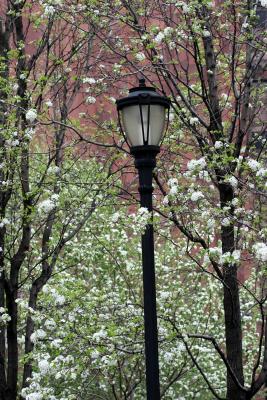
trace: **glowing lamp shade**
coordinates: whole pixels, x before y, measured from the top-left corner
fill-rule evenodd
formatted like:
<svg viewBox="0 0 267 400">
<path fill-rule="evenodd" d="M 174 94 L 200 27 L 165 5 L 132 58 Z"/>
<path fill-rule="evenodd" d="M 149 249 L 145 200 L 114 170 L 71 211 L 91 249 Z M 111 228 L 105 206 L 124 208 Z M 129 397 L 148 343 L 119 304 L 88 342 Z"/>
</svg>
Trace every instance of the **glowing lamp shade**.
<svg viewBox="0 0 267 400">
<path fill-rule="evenodd" d="M 167 126 L 168 122 L 170 103 L 169 99 L 156 93 L 155 89 L 151 87 L 146 87 L 143 78 L 140 82 L 139 87 L 131 89 L 128 97 L 118 100 L 117 101 L 117 106 L 121 128 L 126 140 L 130 147 L 145 146 L 159 146 L 161 142 Z"/>
</svg>

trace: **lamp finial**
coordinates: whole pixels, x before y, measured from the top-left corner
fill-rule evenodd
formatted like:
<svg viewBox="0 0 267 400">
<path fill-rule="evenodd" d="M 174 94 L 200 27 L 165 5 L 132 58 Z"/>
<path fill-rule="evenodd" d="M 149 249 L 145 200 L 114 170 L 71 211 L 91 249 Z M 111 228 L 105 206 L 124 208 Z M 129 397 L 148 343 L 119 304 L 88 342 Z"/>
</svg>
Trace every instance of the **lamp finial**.
<svg viewBox="0 0 267 400">
<path fill-rule="evenodd" d="M 145 78 L 140 78 L 139 81 L 139 87 L 145 87 L 146 86 L 145 82 Z"/>
</svg>

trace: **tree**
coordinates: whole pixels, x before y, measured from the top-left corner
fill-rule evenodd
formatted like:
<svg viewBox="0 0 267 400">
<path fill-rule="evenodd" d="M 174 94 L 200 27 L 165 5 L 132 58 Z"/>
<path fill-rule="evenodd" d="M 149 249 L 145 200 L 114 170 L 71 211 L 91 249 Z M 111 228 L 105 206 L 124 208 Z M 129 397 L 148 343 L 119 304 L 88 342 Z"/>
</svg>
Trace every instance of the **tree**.
<svg viewBox="0 0 267 400">
<path fill-rule="evenodd" d="M 121 186 L 117 166 L 123 178 L 129 171 L 125 145 L 114 157 L 108 150 L 118 146 L 113 121 L 100 122 L 107 109 L 107 103 L 99 107 L 89 135 L 86 129 L 87 118 L 75 110 L 86 111 L 85 103 L 94 104 L 104 91 L 112 98 L 118 89 L 123 93 L 135 75 L 141 74 L 172 99 L 172 121 L 155 177 L 157 218 L 155 224 L 160 234 L 157 249 L 162 398 L 208 399 L 223 398 L 238 400 L 249 399 L 260 393 L 266 379 L 266 365 L 265 266 L 267 255 L 265 219 L 264 215 L 266 192 L 264 90 L 266 35 L 260 28 L 257 15 L 260 5 L 251 2 L 227 1 L 214 5 L 209 1 L 167 2 L 143 1 L 63 2 L 57 2 L 43 1 L 36 8 L 32 2 L 5 2 L 0 33 L 1 61 L 1 210 L 0 245 L 2 249 L 1 301 L 0 376 L 2 399 L 16 399 L 20 365 L 24 365 L 22 394 L 27 400 L 73 398 L 144 398 L 142 342 L 142 302 L 135 237 L 130 248 L 128 239 L 133 233 L 125 212 L 113 216 L 118 190 L 126 208 L 136 199 L 128 196 L 135 186 Z M 101 146 L 97 159 L 87 163 L 84 158 L 97 150 L 96 144 Z M 25 349 L 21 352 L 18 337 L 25 330 Z M 99 176 L 96 168 L 110 155 Z M 91 143 L 87 153 L 79 143 Z M 88 251 L 87 240 L 96 251 Z M 37 38 L 31 43 L 30 36 L 37 34 Z M 88 382 L 88 370 L 94 378 Z M 108 83 L 118 84 L 112 90 Z M 222 379 L 227 370 L 227 383 Z M 139 218 L 134 216 L 137 230 Z M 47 316 L 52 308 L 53 318 Z M 54 378 L 56 368 L 60 374 Z"/>
<path fill-rule="evenodd" d="M 104 46 L 119 59 L 113 69 L 114 73 L 126 77 L 134 73 L 144 75 L 150 83 L 157 82 L 158 88 L 172 99 L 174 119 L 173 132 L 174 137 L 170 138 L 170 147 L 164 148 L 174 166 L 172 172 L 166 171 L 167 178 L 178 179 L 180 185 L 174 185 L 171 196 L 168 195 L 163 172 L 156 174 L 155 178 L 168 206 L 169 212 L 160 211 L 166 218 L 170 218 L 181 233 L 188 239 L 188 255 L 195 259 L 197 264 L 220 281 L 223 289 L 223 298 L 225 337 L 220 350 L 225 346 L 226 358 L 221 354 L 223 362 L 227 369 L 227 399 L 251 399 L 266 382 L 266 321 L 264 308 L 266 297 L 264 270 L 266 259 L 266 237 L 263 212 L 266 195 L 265 178 L 265 148 L 266 116 L 264 112 L 265 87 L 263 78 L 266 72 L 266 31 L 261 28 L 257 10 L 263 10 L 267 3 L 230 1 L 213 3 L 209 1 L 153 2 L 137 1 L 132 4 L 126 1 L 110 2 L 102 2 L 98 14 L 98 21 L 92 19 L 92 25 L 99 28 L 98 35 Z M 244 379 L 244 356 L 243 352 L 245 331 L 242 321 L 240 294 L 242 290 L 255 303 L 252 310 L 257 310 L 260 323 L 257 353 L 253 358 L 254 364 L 251 370 L 251 379 L 245 386 Z M 239 272 L 249 266 L 257 270 L 256 283 L 252 288 L 242 280 Z M 184 166 L 184 157 L 191 158 L 193 153 L 200 158 L 188 163 L 188 174 L 182 174 L 177 164 Z M 187 180 L 189 174 L 196 176 L 200 175 L 191 188 L 181 182 L 180 176 Z M 208 233 L 206 223 L 201 217 L 203 213 L 210 223 L 216 226 L 212 234 Z M 206 378 L 214 397 L 220 397 Z M 204 372 L 195 359 L 194 364 L 203 376 Z M 205 255 L 209 262 L 208 266 L 202 263 Z M 188 214 L 188 201 L 192 211 Z M 214 190 L 214 195 L 209 189 L 210 184 Z M 182 149 L 183 155 L 178 157 Z"/>
<path fill-rule="evenodd" d="M 144 227 L 148 215 L 142 209 L 136 213 L 128 214 L 127 207 L 122 207 L 116 212 L 111 213 L 111 207 L 108 205 L 95 212 L 93 219 L 80 233 L 78 240 L 70 244 L 68 253 L 61 258 L 60 263 L 64 265 L 67 259 L 76 267 L 53 277 L 45 287 L 34 315 L 36 322 L 35 348 L 33 354 L 34 373 L 29 386 L 22 391 L 25 398 L 72 399 L 143 399 L 145 394 L 142 291 L 140 234 Z M 166 241 L 167 226 L 162 227 L 158 219 L 158 232 L 156 264 L 159 287 L 158 294 L 159 315 L 160 359 L 162 390 L 162 397 L 166 399 L 181 398 L 191 398 L 212 399 L 204 381 L 195 374 L 190 357 L 186 351 L 187 344 L 191 354 L 197 357 L 201 352 L 201 361 L 209 370 L 209 375 L 222 393 L 225 385 L 224 372 L 219 363 L 218 357 L 211 345 L 205 354 L 198 340 L 189 344 L 190 339 L 184 337 L 185 344 L 177 336 L 177 327 L 182 332 L 193 331 L 194 327 L 203 330 L 208 326 L 218 335 L 223 336 L 217 320 L 222 321 L 222 315 L 217 319 L 220 289 L 211 276 L 204 277 L 195 271 L 195 263 L 185 259 L 183 251 L 186 244 L 182 241 L 177 243 L 170 232 Z M 185 275 L 183 287 L 177 285 L 177 274 Z M 202 313 L 203 307 L 209 307 L 206 314 Z M 194 305 L 197 294 L 199 302 Z M 215 301 L 210 306 L 210 297 Z M 172 323 L 176 319 L 175 330 Z"/>
<path fill-rule="evenodd" d="M 87 104 L 93 104 L 96 98 L 86 95 L 87 88 L 95 83 L 95 92 L 101 94 L 101 83 L 91 78 L 89 72 L 95 62 L 93 54 L 93 35 L 83 34 L 65 19 L 59 17 L 61 2 L 57 1 L 56 6 L 43 2 L 36 6 L 34 1 L 7 1 L 2 4 L 0 26 L 1 70 L 0 89 L 0 127 L 1 131 L 0 148 L 1 167 L 0 178 L 0 247 L 1 276 L 0 281 L 0 399 L 5 400 L 17 399 L 19 386 L 25 387 L 32 374 L 31 354 L 34 348 L 33 338 L 35 327 L 33 315 L 40 292 L 54 273 L 61 273 L 55 268 L 67 244 L 76 237 L 84 225 L 91 217 L 97 206 L 110 196 L 111 172 L 105 163 L 104 155 L 95 150 L 93 161 L 80 164 L 88 149 L 80 147 L 81 137 L 71 135 L 68 126 L 71 120 L 75 127 L 75 110 L 79 105 L 88 110 Z M 87 167 L 84 181 L 80 182 L 76 164 Z M 20 313 L 17 305 L 27 303 L 27 315 Z M 25 337 L 24 349 L 18 340 Z M 102 161 L 102 167 L 96 162 L 99 156 Z"/>
</svg>

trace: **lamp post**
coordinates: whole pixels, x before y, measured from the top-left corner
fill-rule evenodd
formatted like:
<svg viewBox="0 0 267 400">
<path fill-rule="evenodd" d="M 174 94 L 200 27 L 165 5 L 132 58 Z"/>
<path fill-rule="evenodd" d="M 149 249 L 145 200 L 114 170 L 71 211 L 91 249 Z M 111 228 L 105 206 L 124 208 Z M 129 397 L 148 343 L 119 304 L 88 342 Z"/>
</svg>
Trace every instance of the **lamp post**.
<svg viewBox="0 0 267 400">
<path fill-rule="evenodd" d="M 152 212 L 152 195 L 153 191 L 152 180 L 152 174 L 153 170 L 156 165 L 156 156 L 160 151 L 160 143 L 167 126 L 169 117 L 170 100 L 167 98 L 156 93 L 154 87 L 146 87 L 144 79 L 139 79 L 139 87 L 130 89 L 128 97 L 123 98 L 116 101 L 120 124 L 122 132 L 130 148 L 131 153 L 135 159 L 135 166 L 138 170 L 139 174 L 139 189 L 141 206 L 147 208 L 149 212 Z M 148 223 L 142 238 L 143 293 L 144 299 L 144 318 L 145 338 L 146 380 L 147 400 L 160 400 L 160 393 L 158 351 L 157 317 L 156 308 L 156 294 L 155 273 L 154 250 L 153 225 Z"/>
</svg>

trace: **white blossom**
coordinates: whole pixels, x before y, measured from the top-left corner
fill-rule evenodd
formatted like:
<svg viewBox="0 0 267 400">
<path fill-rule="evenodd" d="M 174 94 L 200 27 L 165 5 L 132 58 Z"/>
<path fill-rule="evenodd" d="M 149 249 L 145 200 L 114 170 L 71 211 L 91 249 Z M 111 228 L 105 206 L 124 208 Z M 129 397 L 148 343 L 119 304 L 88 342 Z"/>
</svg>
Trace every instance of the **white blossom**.
<svg viewBox="0 0 267 400">
<path fill-rule="evenodd" d="M 235 214 L 235 215 L 239 216 L 242 215 L 245 211 L 246 210 L 242 207 L 237 207 L 239 208 L 236 208 L 234 212 Z"/>
<path fill-rule="evenodd" d="M 231 219 L 227 217 L 226 217 L 222 219 L 221 224 L 222 226 L 226 227 L 230 225 L 231 223 Z"/>
<path fill-rule="evenodd" d="M 95 84 L 96 82 L 96 80 L 94 78 L 86 77 L 84 78 L 83 78 L 82 82 L 85 83 L 91 84 Z"/>
<path fill-rule="evenodd" d="M 169 204 L 169 199 L 167 194 L 163 199 L 162 203 L 165 207 L 166 206 Z"/>
<path fill-rule="evenodd" d="M 177 178 L 170 178 L 168 181 L 168 185 L 171 189 L 172 186 L 177 186 L 178 185 L 178 181 Z"/>
<path fill-rule="evenodd" d="M 267 7 L 267 0 L 260 0 L 262 7 Z"/>
<path fill-rule="evenodd" d="M 190 11 L 190 7 L 185 3 L 182 4 L 182 9 L 184 14 L 188 14 Z"/>
<path fill-rule="evenodd" d="M 260 163 L 257 161 L 252 159 L 248 159 L 247 162 L 247 163 L 249 167 L 252 171 L 257 171 L 260 167 Z"/>
<path fill-rule="evenodd" d="M 190 201 L 196 202 L 201 199 L 205 197 L 204 196 L 202 192 L 200 191 L 196 191 L 192 193 L 190 199 L 192 200 Z"/>
<path fill-rule="evenodd" d="M 195 159 L 190 160 L 187 164 L 187 167 L 189 171 L 193 171 L 195 169 L 204 169 L 206 166 L 206 161 L 204 157 L 201 158 L 197 160 Z"/>
<path fill-rule="evenodd" d="M 54 7 L 50 5 L 46 4 L 45 7 L 44 11 L 44 15 L 47 17 L 51 17 L 55 14 L 56 10 L 55 7 Z"/>
<path fill-rule="evenodd" d="M 210 31 L 206 30 L 203 30 L 202 34 L 204 38 L 205 37 L 206 38 L 211 36 L 211 35 Z"/>
<path fill-rule="evenodd" d="M 213 247 L 209 249 L 209 255 L 212 257 L 216 257 L 221 256 L 222 252 L 222 249 L 219 247 Z"/>
<path fill-rule="evenodd" d="M 209 229 L 213 229 L 215 226 L 215 220 L 213 219 L 208 219 L 207 222 L 207 226 Z"/>
<path fill-rule="evenodd" d="M 35 344 L 36 342 L 37 344 L 38 339 L 42 339 L 46 337 L 46 333 L 45 331 L 41 329 L 37 329 L 30 337 L 31 342 Z"/>
<path fill-rule="evenodd" d="M 166 27 L 163 32 L 164 32 L 165 37 L 166 36 L 170 36 L 172 34 L 173 30 L 173 28 L 171 27 Z"/>
<path fill-rule="evenodd" d="M 65 297 L 62 295 L 57 294 L 57 295 L 54 296 L 55 302 L 57 305 L 63 305 L 65 302 Z"/>
<path fill-rule="evenodd" d="M 194 125 L 199 123 L 199 119 L 196 117 L 191 117 L 189 121 L 190 125 Z"/>
<path fill-rule="evenodd" d="M 245 22 L 242 24 L 242 28 L 245 29 L 249 27 L 249 23 Z"/>
<path fill-rule="evenodd" d="M 19 141 L 17 138 L 15 141 L 14 139 L 11 143 L 11 146 L 14 147 L 19 146 Z"/>
<path fill-rule="evenodd" d="M 238 180 L 233 176 L 229 177 L 227 180 L 233 188 L 237 188 L 238 184 Z"/>
<path fill-rule="evenodd" d="M 92 96 L 88 96 L 86 100 L 87 105 L 88 104 L 92 104 L 96 103 L 96 98 Z"/>
<path fill-rule="evenodd" d="M 156 43 L 160 44 L 165 37 L 164 33 L 163 32 L 159 32 L 155 38 L 154 39 Z"/>
<path fill-rule="evenodd" d="M 56 207 L 55 202 L 49 199 L 45 199 L 47 200 L 43 200 L 38 206 L 38 211 L 42 213 L 48 213 L 54 209 Z"/>
<path fill-rule="evenodd" d="M 259 261 L 266 262 L 267 260 L 267 246 L 266 244 L 262 242 L 257 242 L 259 243 L 255 243 L 252 247 L 256 257 Z"/>
<path fill-rule="evenodd" d="M 163 300 L 166 300 L 170 298 L 170 292 L 166 291 L 163 291 L 159 293 L 159 297 Z"/>
<path fill-rule="evenodd" d="M 147 208 L 143 207 L 140 207 L 137 212 L 136 214 L 131 214 L 130 217 L 133 220 L 132 227 L 134 231 L 134 234 L 136 234 L 140 232 L 140 230 L 143 231 L 148 223 L 150 218 L 150 213 Z"/>
<path fill-rule="evenodd" d="M 256 176 L 261 177 L 266 177 L 267 175 L 267 169 L 263 168 L 259 168 L 259 169 L 256 174 Z"/>
<path fill-rule="evenodd" d="M 25 138 L 30 140 L 35 132 L 33 128 L 29 128 L 25 130 L 25 136 L 24 136 Z"/>
<path fill-rule="evenodd" d="M 49 167 L 47 171 L 49 173 L 54 174 L 58 174 L 60 171 L 60 167 L 59 167 L 55 165 L 53 167 L 53 165 Z"/>
<path fill-rule="evenodd" d="M 53 16 L 53 14 L 54 14 L 56 10 L 55 9 L 52 5 L 45 5 L 44 14 L 44 15 L 48 17 Z"/>
<path fill-rule="evenodd" d="M 163 355 L 164 360 L 167 362 L 169 362 L 173 360 L 173 358 L 177 357 L 175 356 L 176 355 L 170 352 L 166 351 L 165 351 Z"/>
<path fill-rule="evenodd" d="M 138 214 L 141 215 L 145 215 L 149 214 L 149 212 L 147 208 L 145 207 L 140 207 L 138 210 Z"/>
<path fill-rule="evenodd" d="M 60 348 L 61 344 L 62 344 L 62 340 L 60 339 L 55 339 L 51 342 L 51 346 L 55 348 Z"/>
<path fill-rule="evenodd" d="M 222 93 L 221 96 L 224 101 L 227 101 L 228 99 L 228 94 L 226 93 Z"/>
<path fill-rule="evenodd" d="M 62 371 L 60 371 L 56 373 L 55 378 L 57 380 L 59 380 L 62 376 L 63 372 L 62 374 Z"/>
<path fill-rule="evenodd" d="M 59 195 L 55 193 L 51 196 L 51 200 L 54 202 L 56 202 L 58 200 L 59 196 Z"/>
<path fill-rule="evenodd" d="M 117 63 L 116 62 L 113 66 L 113 71 L 116 72 L 120 71 L 120 70 L 122 67 L 123 66 Z"/>
<path fill-rule="evenodd" d="M 26 394 L 25 390 L 28 388 L 24 389 L 23 389 L 21 393 L 22 397 L 23 397 L 27 400 L 41 400 L 43 399 L 43 395 L 42 397 L 41 393 L 37 392 L 29 393 L 31 394 Z"/>
<path fill-rule="evenodd" d="M 178 180 L 176 178 L 172 178 L 168 180 L 168 185 L 170 188 L 169 194 L 172 195 L 176 195 L 178 191 Z"/>
<path fill-rule="evenodd" d="M 34 122 L 37 117 L 37 113 L 35 109 L 29 109 L 26 114 L 25 116 L 27 121 L 31 122 L 30 123 Z"/>
<path fill-rule="evenodd" d="M 239 263 L 240 259 L 241 251 L 239 250 L 235 250 L 232 252 L 227 252 L 221 255 L 220 261 L 222 264 L 225 263 Z"/>
<path fill-rule="evenodd" d="M 99 342 L 101 338 L 102 339 L 103 339 L 107 337 L 107 332 L 105 330 L 101 329 L 101 330 L 95 333 L 94 333 L 92 338 L 97 342 Z"/>
<path fill-rule="evenodd" d="M 5 324 L 11 320 L 11 318 L 9 314 L 4 312 L 4 313 L 1 314 L 0 319 L 0 323 L 3 322 L 1 323 Z"/>
<path fill-rule="evenodd" d="M 56 326 L 56 324 L 54 320 L 48 319 L 47 319 L 44 324 L 45 327 L 49 330 L 53 330 Z"/>
<path fill-rule="evenodd" d="M 241 251 L 239 250 L 235 250 L 232 252 L 232 256 L 235 261 L 238 262 L 240 261 Z"/>
<path fill-rule="evenodd" d="M 218 149 L 224 147 L 224 143 L 221 141 L 216 141 L 214 145 L 215 149 Z"/>
<path fill-rule="evenodd" d="M 176 43 L 173 41 L 172 41 L 168 43 L 168 45 L 171 51 L 172 50 L 176 48 Z"/>
<path fill-rule="evenodd" d="M 232 201 L 233 202 L 231 202 L 233 206 L 237 206 L 239 204 L 239 200 L 236 196 Z"/>
<path fill-rule="evenodd" d="M 7 140 L 6 141 L 6 145 L 8 146 L 15 147 L 19 145 L 19 140 L 17 139 L 13 140 L 9 139 Z"/>
<path fill-rule="evenodd" d="M 199 174 L 199 178 L 207 182 L 210 182 L 211 179 L 209 175 L 208 171 L 207 171 L 203 170 L 205 171 L 200 171 Z"/>
<path fill-rule="evenodd" d="M 40 371 L 41 375 L 46 375 L 48 372 L 50 368 L 50 366 L 47 360 L 40 360 L 38 363 L 38 367 Z"/>
<path fill-rule="evenodd" d="M 174 185 L 174 186 L 171 187 L 169 193 L 171 195 L 176 195 L 178 191 L 178 187 Z"/>
<path fill-rule="evenodd" d="M 12 88 L 14 88 L 12 89 L 16 92 L 19 86 L 17 83 L 15 83 Z"/>
<path fill-rule="evenodd" d="M 120 213 L 118 212 L 116 212 L 112 215 L 111 220 L 111 221 L 115 223 L 118 222 L 120 215 Z"/>
<path fill-rule="evenodd" d="M 46 106 L 48 107 L 52 107 L 53 105 L 52 101 L 51 100 L 47 100 L 45 103 Z"/>
<path fill-rule="evenodd" d="M 145 54 L 142 52 L 140 52 L 135 55 L 137 56 L 135 56 L 138 61 L 140 61 L 140 62 L 145 60 L 146 58 Z"/>
</svg>

